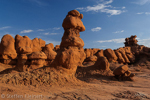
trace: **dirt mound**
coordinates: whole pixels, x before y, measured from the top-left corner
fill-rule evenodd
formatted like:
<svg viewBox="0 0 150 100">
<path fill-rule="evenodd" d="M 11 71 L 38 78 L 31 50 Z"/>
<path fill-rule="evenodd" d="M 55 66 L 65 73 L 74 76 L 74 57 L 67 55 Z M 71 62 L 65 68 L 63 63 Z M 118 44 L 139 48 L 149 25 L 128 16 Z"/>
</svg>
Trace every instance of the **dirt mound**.
<svg viewBox="0 0 150 100">
<path fill-rule="evenodd" d="M 29 72 L 25 71 L 27 72 L 10 73 L 6 74 L 2 74 L 0 78 L 0 82 L 8 84 L 19 85 L 31 85 L 36 87 L 44 85 L 51 85 L 49 86 L 56 85 L 63 85 L 68 83 L 69 85 L 69 83 L 74 84 L 76 84 L 78 80 L 72 75 L 68 75 L 64 73 L 60 72 L 62 71 L 56 70 L 55 68 L 51 68 L 45 67 L 43 68 L 37 69 Z"/>
</svg>

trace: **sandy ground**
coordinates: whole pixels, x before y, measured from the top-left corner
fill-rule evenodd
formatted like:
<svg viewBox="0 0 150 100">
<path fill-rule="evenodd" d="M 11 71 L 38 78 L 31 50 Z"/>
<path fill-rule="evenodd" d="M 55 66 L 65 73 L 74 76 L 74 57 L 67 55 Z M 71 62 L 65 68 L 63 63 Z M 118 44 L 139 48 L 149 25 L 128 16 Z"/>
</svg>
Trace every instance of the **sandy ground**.
<svg viewBox="0 0 150 100">
<path fill-rule="evenodd" d="M 118 81 L 109 76 L 104 76 L 100 75 L 92 76 L 89 75 L 85 77 L 78 77 L 77 75 L 78 84 L 76 85 L 72 84 L 68 84 L 60 86 L 56 85 L 50 86 L 39 86 L 35 87 L 35 86 L 14 85 L 10 84 L 0 83 L 0 100 L 150 100 L 150 69 L 143 67 L 136 66 L 130 65 L 130 70 L 134 73 L 135 73 L 134 81 Z M 89 64 L 90 65 L 86 65 L 83 67 L 87 67 L 91 65 Z M 8 65 L 7 68 L 11 68 Z"/>
</svg>

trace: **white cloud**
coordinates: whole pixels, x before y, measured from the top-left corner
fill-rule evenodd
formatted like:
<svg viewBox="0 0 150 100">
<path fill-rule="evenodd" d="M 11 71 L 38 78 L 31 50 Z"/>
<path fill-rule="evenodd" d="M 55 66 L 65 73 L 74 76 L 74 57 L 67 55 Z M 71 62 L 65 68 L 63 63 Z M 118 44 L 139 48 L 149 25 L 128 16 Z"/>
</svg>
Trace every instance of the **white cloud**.
<svg viewBox="0 0 150 100">
<path fill-rule="evenodd" d="M 52 29 L 57 30 L 61 29 L 59 28 L 61 27 L 55 27 Z"/>
<path fill-rule="evenodd" d="M 59 33 L 52 33 L 46 32 L 48 33 L 42 33 L 45 35 L 57 35 Z"/>
<path fill-rule="evenodd" d="M 99 31 L 103 28 L 99 27 L 95 27 L 97 28 L 92 28 L 91 31 L 96 32 L 94 31 Z"/>
<path fill-rule="evenodd" d="M 0 30 L 2 30 L 7 29 L 12 27 L 10 26 L 4 26 L 6 27 L 1 27 Z"/>
<path fill-rule="evenodd" d="M 125 7 L 125 6 L 121 8 L 123 9 L 127 8 Z"/>
<path fill-rule="evenodd" d="M 146 39 L 139 39 L 138 37 L 137 41 L 138 39 L 138 44 L 143 45 L 149 47 L 150 47 L 150 38 Z"/>
<path fill-rule="evenodd" d="M 24 30 L 19 33 L 29 33 L 34 31 L 32 30 Z"/>
<path fill-rule="evenodd" d="M 103 43 L 108 42 L 121 43 L 125 42 L 125 39 L 124 38 L 121 38 L 117 39 L 105 40 L 96 41 L 96 42 Z"/>
<path fill-rule="evenodd" d="M 46 44 L 53 43 L 53 45 L 60 45 L 60 41 L 48 40 L 46 40 Z"/>
<path fill-rule="evenodd" d="M 135 13 L 138 14 L 143 14 L 145 12 L 137 12 L 139 13 Z"/>
<path fill-rule="evenodd" d="M 124 31 L 125 30 L 121 30 L 121 31 L 112 32 L 115 33 L 123 33 Z"/>
<path fill-rule="evenodd" d="M 46 35 L 49 35 L 49 32 L 45 33 L 42 34 Z"/>
<path fill-rule="evenodd" d="M 46 31 L 43 29 L 39 29 L 36 31 Z"/>
<path fill-rule="evenodd" d="M 150 12 L 145 12 L 146 15 L 149 15 L 150 13 Z"/>
<path fill-rule="evenodd" d="M 40 6 L 44 6 L 49 5 L 41 0 L 30 0 L 28 1 L 33 2 L 39 5 Z"/>
<path fill-rule="evenodd" d="M 140 14 L 138 15 L 143 14 L 150 15 L 150 12 L 139 12 L 135 14 Z"/>
<path fill-rule="evenodd" d="M 150 3 L 150 0 L 137 0 L 136 2 L 132 2 L 139 5 L 143 5 L 148 4 Z"/>
<path fill-rule="evenodd" d="M 75 8 L 84 12 L 95 11 L 93 12 L 98 12 L 98 11 L 112 15 L 118 15 L 124 12 L 127 12 L 124 10 L 120 10 L 114 9 L 117 7 L 112 7 L 111 5 L 107 5 L 113 2 L 113 0 L 108 0 L 110 1 L 104 1 L 103 3 L 99 3 L 96 5 L 84 7 L 81 7 Z M 124 7 L 123 7 L 124 9 L 126 8 Z"/>
</svg>

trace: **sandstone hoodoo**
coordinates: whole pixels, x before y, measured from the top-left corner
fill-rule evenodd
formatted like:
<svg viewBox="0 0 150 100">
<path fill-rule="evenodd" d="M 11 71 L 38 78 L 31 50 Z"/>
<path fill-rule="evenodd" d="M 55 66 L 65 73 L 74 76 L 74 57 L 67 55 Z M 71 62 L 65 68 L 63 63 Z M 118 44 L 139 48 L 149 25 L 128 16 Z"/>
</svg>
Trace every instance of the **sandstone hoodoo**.
<svg viewBox="0 0 150 100">
<path fill-rule="evenodd" d="M 69 12 L 68 13 L 65 19 L 64 20 L 62 25 L 64 29 L 64 34 L 62 38 L 62 40 L 60 46 L 60 50 L 58 50 L 57 55 L 53 63 L 53 66 L 57 67 L 55 68 L 64 69 L 62 70 L 66 71 L 71 74 L 75 74 L 77 67 L 77 66 L 81 66 L 83 61 L 84 61 L 86 55 L 85 55 L 83 47 L 84 46 L 84 42 L 83 41 L 80 37 L 80 36 L 79 32 L 84 31 L 85 31 L 85 28 L 81 20 L 83 17 L 82 13 L 81 15 L 77 10 L 73 10 Z"/>
<path fill-rule="evenodd" d="M 0 48 L 0 55 L 1 57 L 0 58 L 2 63 L 7 64 L 16 64 L 17 54 L 15 48 L 15 44 L 14 46 L 15 42 L 14 38 L 10 35 L 7 34 L 3 36 L 1 41 Z"/>
</svg>

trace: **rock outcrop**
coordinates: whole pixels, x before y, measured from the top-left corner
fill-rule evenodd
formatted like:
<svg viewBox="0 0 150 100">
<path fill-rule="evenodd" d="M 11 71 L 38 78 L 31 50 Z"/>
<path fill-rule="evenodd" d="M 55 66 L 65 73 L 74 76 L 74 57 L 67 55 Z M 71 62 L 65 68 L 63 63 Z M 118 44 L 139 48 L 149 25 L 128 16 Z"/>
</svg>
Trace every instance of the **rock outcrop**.
<svg viewBox="0 0 150 100">
<path fill-rule="evenodd" d="M 139 41 L 135 38 L 138 36 L 134 35 L 133 37 L 133 35 L 130 37 L 125 39 L 125 44 L 124 42 L 125 46 L 138 46 L 137 42 Z"/>
<path fill-rule="evenodd" d="M 86 55 L 85 55 L 83 47 L 84 46 L 84 42 L 83 41 L 80 37 L 80 36 L 79 32 L 84 31 L 85 31 L 85 28 L 81 20 L 83 17 L 82 13 L 81 15 L 77 10 L 73 10 L 69 12 L 68 13 L 68 14 L 64 20 L 62 25 L 65 31 L 60 45 L 60 49 L 57 53 L 56 57 L 52 64 L 55 67 L 60 70 L 65 70 L 62 72 L 67 72 L 69 74 L 75 74 L 77 67 L 77 66 L 81 66 L 83 61 L 84 61 Z"/>
</svg>

